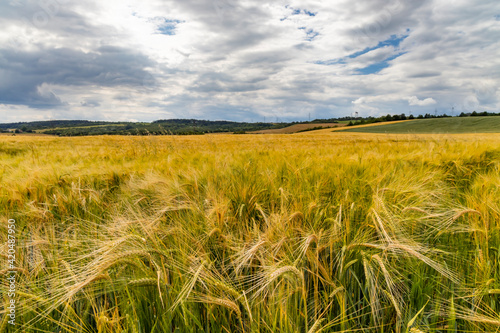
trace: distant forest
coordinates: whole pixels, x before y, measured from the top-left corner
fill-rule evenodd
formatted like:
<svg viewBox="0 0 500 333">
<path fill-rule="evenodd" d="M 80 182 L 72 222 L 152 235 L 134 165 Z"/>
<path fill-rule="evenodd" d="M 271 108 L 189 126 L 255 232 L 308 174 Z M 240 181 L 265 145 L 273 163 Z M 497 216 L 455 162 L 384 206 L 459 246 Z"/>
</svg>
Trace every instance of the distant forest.
<svg viewBox="0 0 500 333">
<path fill-rule="evenodd" d="M 150 123 L 144 122 L 114 122 L 79 120 L 58 120 L 8 123 L 0 123 L 0 132 L 25 133 L 40 133 L 59 136 L 118 135 L 200 135 L 208 133 L 229 133 L 244 134 L 248 132 L 270 129 L 278 129 L 297 124 L 303 124 L 349 122 L 347 126 L 412 119 L 436 118 L 451 117 L 445 114 L 441 115 L 426 114 L 415 117 L 413 115 L 407 116 L 403 113 L 399 115 L 389 115 L 378 117 L 354 117 L 350 116 L 339 118 L 322 119 L 300 122 L 281 122 L 277 123 L 267 122 L 250 123 L 246 122 L 218 121 L 187 119 L 180 119 L 158 120 Z M 478 112 L 462 113 L 458 117 L 481 116 L 498 116 L 500 113 Z"/>
<path fill-rule="evenodd" d="M 0 124 L 0 130 L 5 131 L 9 131 L 17 130 L 18 133 L 40 133 L 63 136 L 111 135 L 187 135 L 211 133 L 224 132 L 243 132 L 286 127 L 288 123 L 253 123 L 222 121 L 215 121 L 188 119 L 172 119 L 170 120 L 158 120 L 151 123 L 135 122 L 110 122 L 78 120 L 59 120 L 18 123 Z"/>
<path fill-rule="evenodd" d="M 247 132 L 270 129 L 278 129 L 299 123 L 298 122 L 284 123 L 275 123 L 261 122 L 255 123 L 224 121 L 216 121 L 189 119 L 171 119 L 169 120 L 158 120 L 150 123 L 140 122 L 111 122 L 79 120 L 59 120 L 28 122 L 8 123 L 0 124 L 0 131 L 6 132 L 8 131 L 18 133 L 39 133 L 62 136 L 114 135 L 200 135 L 208 133 L 238 133 L 242 134 Z M 325 122 L 337 122 L 331 118 L 330 120 L 317 120 L 306 123 Z"/>
</svg>

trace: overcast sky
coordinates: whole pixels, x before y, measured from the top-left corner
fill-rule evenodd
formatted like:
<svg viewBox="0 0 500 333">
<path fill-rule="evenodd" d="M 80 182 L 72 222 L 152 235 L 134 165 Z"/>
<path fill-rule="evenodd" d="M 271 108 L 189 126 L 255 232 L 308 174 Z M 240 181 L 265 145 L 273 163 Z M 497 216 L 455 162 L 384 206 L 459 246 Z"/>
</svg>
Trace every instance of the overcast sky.
<svg viewBox="0 0 500 333">
<path fill-rule="evenodd" d="M 455 113 L 487 110 L 500 113 L 500 1 L 444 0 L 437 1 L 383 0 L 304 0 L 300 1 L 218 0 L 1 0 L 0 8 L 0 122 L 60 119 L 119 120 L 148 121 L 171 118 L 223 119 L 242 121 L 286 121 L 347 116 L 357 112 L 361 116 L 390 114 Z"/>
</svg>

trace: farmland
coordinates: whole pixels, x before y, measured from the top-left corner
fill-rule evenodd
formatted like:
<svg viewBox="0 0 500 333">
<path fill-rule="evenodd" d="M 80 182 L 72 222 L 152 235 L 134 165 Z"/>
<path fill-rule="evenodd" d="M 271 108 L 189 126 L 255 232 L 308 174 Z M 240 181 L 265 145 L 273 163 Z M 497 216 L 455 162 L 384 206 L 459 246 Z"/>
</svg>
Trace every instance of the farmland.
<svg viewBox="0 0 500 333">
<path fill-rule="evenodd" d="M 452 134 L 465 133 L 500 133 L 500 117 L 496 116 L 490 117 L 453 117 L 434 119 L 419 119 L 394 123 L 376 124 L 379 126 L 359 126 L 359 127 L 343 129 L 343 131 L 350 132 L 377 133 L 448 133 Z"/>
<path fill-rule="evenodd" d="M 270 129 L 251 132 L 249 133 L 260 134 L 288 134 L 307 131 L 320 129 L 324 128 L 341 127 L 346 125 L 345 123 L 319 123 L 301 124 L 297 124 L 282 128 L 278 129 Z"/>
<path fill-rule="evenodd" d="M 29 332 L 90 332 L 498 332 L 500 324 L 500 134 L 386 134 L 385 126 L 409 126 L 410 121 L 373 127 L 385 134 L 339 132 L 331 129 L 284 135 L 123 136 L 73 137 L 0 136 L 0 203 L 2 254 L 7 254 L 7 221 L 15 218 L 18 242 L 16 256 L 17 328 Z M 15 332 L 7 321 L 7 283 L 2 284 L 3 298 L 1 332 Z"/>
</svg>

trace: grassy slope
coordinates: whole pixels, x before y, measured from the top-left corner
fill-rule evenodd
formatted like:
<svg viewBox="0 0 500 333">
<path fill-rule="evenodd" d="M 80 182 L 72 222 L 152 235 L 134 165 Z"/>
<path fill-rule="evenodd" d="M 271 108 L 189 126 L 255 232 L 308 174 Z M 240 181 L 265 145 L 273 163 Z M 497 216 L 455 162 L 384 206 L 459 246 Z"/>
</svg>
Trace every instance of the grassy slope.
<svg viewBox="0 0 500 333">
<path fill-rule="evenodd" d="M 382 126 L 386 124 L 387 123 L 380 122 L 382 123 L 376 123 L 361 125 L 357 125 L 353 127 L 346 127 L 344 126 L 348 123 L 340 123 L 341 126 L 333 128 L 328 128 L 320 129 L 312 131 L 304 132 L 294 133 L 294 135 L 327 135 L 333 132 L 342 132 L 346 129 L 353 129 L 369 127 L 378 126 Z M 391 124 L 395 124 L 403 122 L 407 122 L 409 120 L 405 120 L 401 121 L 395 121 Z M 350 132 L 353 133 L 355 132 Z"/>
<path fill-rule="evenodd" d="M 380 133 L 500 133 L 500 117 L 491 116 L 493 117 L 476 117 L 425 119 L 418 119 L 410 121 L 406 121 L 397 123 L 389 123 L 376 126 L 368 126 L 345 129 L 341 130 L 347 132 Z"/>
<path fill-rule="evenodd" d="M 283 128 L 279 129 L 275 129 L 263 130 L 251 132 L 251 133 L 260 134 L 287 134 L 294 133 L 317 127 L 331 128 L 334 127 L 342 127 L 346 125 L 342 123 L 312 123 L 310 124 L 297 124 L 293 125 Z"/>
</svg>

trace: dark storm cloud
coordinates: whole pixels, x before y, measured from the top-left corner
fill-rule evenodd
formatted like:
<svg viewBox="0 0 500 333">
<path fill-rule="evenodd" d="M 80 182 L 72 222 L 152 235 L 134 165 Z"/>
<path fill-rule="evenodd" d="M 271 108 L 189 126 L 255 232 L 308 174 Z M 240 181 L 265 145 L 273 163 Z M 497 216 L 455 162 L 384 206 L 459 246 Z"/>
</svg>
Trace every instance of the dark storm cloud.
<svg viewBox="0 0 500 333">
<path fill-rule="evenodd" d="M 276 32 L 269 28 L 269 22 L 272 18 L 269 12 L 265 11 L 261 2 L 250 3 L 241 1 L 217 0 L 185 0 L 181 1 L 169 1 L 166 6 L 177 4 L 181 10 L 189 15 L 191 19 L 199 24 L 203 25 L 203 29 L 207 32 L 214 33 L 215 37 L 209 38 L 196 47 L 200 50 L 200 52 L 226 55 L 253 47 L 274 36 Z"/>
<path fill-rule="evenodd" d="M 207 93 L 212 92 L 248 92 L 261 90 L 269 88 L 269 81 L 272 76 L 279 73 L 287 65 L 287 61 L 291 60 L 292 56 L 288 53 L 280 51 L 248 51 L 246 52 L 241 52 L 238 57 L 234 59 L 232 66 L 227 68 L 224 73 L 216 72 L 209 72 L 201 73 L 197 78 L 193 86 L 188 89 L 192 91 Z"/>
<path fill-rule="evenodd" d="M 378 0 L 365 2 L 360 6 L 352 6 L 345 9 L 349 12 L 346 15 L 353 17 L 369 17 L 358 25 L 351 29 L 345 31 L 346 35 L 351 38 L 354 46 L 360 43 L 365 44 L 377 44 L 378 42 L 395 33 L 402 34 L 406 33 L 408 29 L 417 25 L 419 20 L 415 13 L 418 13 L 420 8 L 424 7 L 430 1 L 420 1 L 398 0 L 390 1 Z M 419 11 L 425 11 L 425 8 Z"/>
<path fill-rule="evenodd" d="M 231 76 L 227 74 L 210 72 L 199 76 L 195 85 L 188 90 L 207 93 L 214 92 L 239 92 L 260 90 L 265 88 L 265 86 L 261 81 L 267 80 L 265 77 L 255 78 L 249 78 L 245 81 Z"/>
<path fill-rule="evenodd" d="M 99 101 L 95 99 L 89 98 L 85 98 L 82 102 L 81 100 L 81 105 L 84 107 L 93 107 L 91 108 L 97 107 L 101 105 Z"/>
<path fill-rule="evenodd" d="M 293 55 L 288 52 L 282 51 L 252 51 L 241 54 L 236 61 L 235 66 L 239 68 L 251 68 L 253 67 L 274 69 L 276 71 L 284 67 L 289 60 L 293 59 Z"/>
<path fill-rule="evenodd" d="M 85 86 L 89 85 L 109 87 L 127 86 L 142 87 L 144 78 L 148 75 L 144 68 L 155 64 L 147 57 L 136 51 L 124 48 L 104 46 L 93 52 L 87 52 L 66 48 L 53 48 L 47 49 L 41 48 L 35 51 L 29 51 L 6 49 L 0 49 L 0 70 L 2 74 L 0 78 L 0 103 L 11 104 L 22 104 L 34 107 L 41 107 L 56 106 L 62 103 L 56 96 L 41 94 L 39 87 L 43 84 L 70 86 Z"/>
<path fill-rule="evenodd" d="M 103 27 L 95 25 L 83 16 L 74 10 L 80 3 L 75 1 L 63 0 L 11 0 L 0 3 L 0 16 L 6 26 L 15 25 L 26 29 L 25 33 L 32 33 L 36 31 L 44 31 L 50 33 L 55 33 L 61 37 L 75 37 L 75 35 L 82 36 L 86 38 L 102 35 Z M 99 10 L 91 3 L 86 3 L 86 12 L 91 12 Z M 111 27 L 107 26 L 106 30 L 113 30 Z"/>
<path fill-rule="evenodd" d="M 225 34 L 234 34 L 240 31 L 254 30 L 260 23 L 267 24 L 267 20 L 271 17 L 270 13 L 264 10 L 263 3 L 258 1 L 253 3 L 241 1 L 221 0 L 184 0 L 182 1 L 169 1 L 167 5 L 175 4 L 179 6 L 185 13 L 189 13 L 194 20 L 204 24 L 207 29 L 216 32 L 221 32 Z"/>
<path fill-rule="evenodd" d="M 441 73 L 436 71 L 427 71 L 429 72 L 422 71 L 424 72 L 419 72 L 412 74 L 408 75 L 409 78 L 424 78 L 435 77 L 441 75 Z"/>
<path fill-rule="evenodd" d="M 131 99 L 133 97 L 129 94 L 118 94 L 113 97 L 114 100 L 122 101 L 126 101 Z"/>
</svg>

